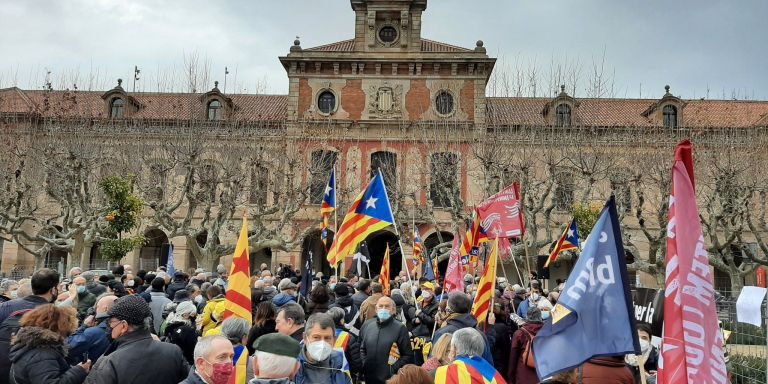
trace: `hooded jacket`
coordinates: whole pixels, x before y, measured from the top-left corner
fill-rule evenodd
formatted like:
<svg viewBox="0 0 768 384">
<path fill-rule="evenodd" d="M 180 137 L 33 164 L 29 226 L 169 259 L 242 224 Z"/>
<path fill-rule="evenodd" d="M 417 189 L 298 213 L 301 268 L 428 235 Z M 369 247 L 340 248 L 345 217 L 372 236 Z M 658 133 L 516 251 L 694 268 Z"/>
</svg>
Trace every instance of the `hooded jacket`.
<svg viewBox="0 0 768 384">
<path fill-rule="evenodd" d="M 366 384 L 383 384 L 401 368 L 413 361 L 413 354 L 407 329 L 403 324 L 396 321 L 391 317 L 383 322 L 376 317 L 364 323 L 360 331 L 360 352 Z M 393 344 L 397 346 L 399 357 L 392 365 L 388 363 Z"/>
<path fill-rule="evenodd" d="M 98 360 L 93 366 L 87 378 L 86 383 L 100 384 L 105 383 L 136 383 L 140 382 L 165 383 L 178 383 L 187 378 L 190 368 L 179 347 L 173 344 L 155 341 L 152 337 L 149 330 L 137 330 L 124 335 L 116 340 L 109 349 L 107 354 Z"/>
<path fill-rule="evenodd" d="M 285 293 L 281 293 L 277 295 L 272 299 L 272 303 L 278 308 L 279 308 L 291 302 L 296 302 L 296 297 L 290 295 Z"/>
<path fill-rule="evenodd" d="M 345 310 L 345 314 L 344 319 L 346 324 L 350 324 L 354 318 L 358 308 L 355 305 L 351 295 L 346 295 L 344 296 L 337 296 L 335 302 L 331 304 L 329 308 L 337 307 Z"/>
<path fill-rule="evenodd" d="M 209 300 L 208 300 L 203 311 L 201 323 L 203 333 L 204 333 L 216 327 L 217 325 L 217 320 L 212 317 L 215 309 L 218 303 L 222 302 L 226 299 L 224 295 L 219 295 Z"/>
<path fill-rule="evenodd" d="M 80 384 L 86 379 L 87 373 L 81 366 L 70 367 L 66 360 L 67 352 L 66 341 L 64 337 L 48 329 L 37 327 L 24 327 L 19 329 L 14 339 L 9 356 L 12 363 L 11 374 L 17 384 L 57 383 L 64 384 Z"/>
<path fill-rule="evenodd" d="M 544 324 L 540 322 L 530 322 L 523 325 L 512 337 L 512 343 L 510 348 L 508 370 L 507 374 L 509 381 L 518 384 L 537 384 L 539 379 L 535 369 L 528 367 L 523 359 L 524 352 L 526 344 L 530 338 L 529 334 L 535 337 Z"/>
</svg>

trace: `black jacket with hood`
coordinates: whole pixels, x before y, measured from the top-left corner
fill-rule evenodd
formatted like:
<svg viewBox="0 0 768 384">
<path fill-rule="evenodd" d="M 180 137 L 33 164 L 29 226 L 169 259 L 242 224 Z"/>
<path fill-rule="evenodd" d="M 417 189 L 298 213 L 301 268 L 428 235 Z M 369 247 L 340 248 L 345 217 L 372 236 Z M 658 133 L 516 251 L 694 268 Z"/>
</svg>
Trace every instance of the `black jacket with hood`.
<svg viewBox="0 0 768 384">
<path fill-rule="evenodd" d="M 37 327 L 22 327 L 15 336 L 9 356 L 12 364 L 11 369 L 12 383 L 23 384 L 51 384 L 55 383 L 66 384 L 78 384 L 83 383 L 88 373 L 80 366 L 70 366 L 66 359 L 67 354 L 66 339 L 62 336 L 48 329 Z"/>
</svg>

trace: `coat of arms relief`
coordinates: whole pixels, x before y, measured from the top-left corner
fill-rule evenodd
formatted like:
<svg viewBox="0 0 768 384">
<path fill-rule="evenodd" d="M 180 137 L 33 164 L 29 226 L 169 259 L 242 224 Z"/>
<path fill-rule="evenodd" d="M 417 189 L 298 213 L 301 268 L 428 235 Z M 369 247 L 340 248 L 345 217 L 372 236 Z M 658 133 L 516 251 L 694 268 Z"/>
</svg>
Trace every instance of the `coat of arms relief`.
<svg viewBox="0 0 768 384">
<path fill-rule="evenodd" d="M 403 117 L 402 108 L 402 101 L 403 85 L 392 85 L 385 83 L 379 86 L 373 85 L 369 87 L 368 98 L 369 98 L 368 107 L 368 112 L 371 119 L 397 119 Z"/>
</svg>

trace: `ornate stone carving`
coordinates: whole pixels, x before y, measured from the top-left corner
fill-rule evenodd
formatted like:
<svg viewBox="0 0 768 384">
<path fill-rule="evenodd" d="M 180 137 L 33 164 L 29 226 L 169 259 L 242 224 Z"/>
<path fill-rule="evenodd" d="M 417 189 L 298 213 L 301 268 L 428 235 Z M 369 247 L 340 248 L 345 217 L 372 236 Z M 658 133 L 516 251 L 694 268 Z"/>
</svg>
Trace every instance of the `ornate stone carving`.
<svg viewBox="0 0 768 384">
<path fill-rule="evenodd" d="M 373 85 L 369 86 L 368 93 L 369 102 L 368 103 L 368 112 L 371 119 L 395 119 L 402 118 L 402 103 L 403 85 L 392 85 L 386 82 L 379 86 Z"/>
</svg>

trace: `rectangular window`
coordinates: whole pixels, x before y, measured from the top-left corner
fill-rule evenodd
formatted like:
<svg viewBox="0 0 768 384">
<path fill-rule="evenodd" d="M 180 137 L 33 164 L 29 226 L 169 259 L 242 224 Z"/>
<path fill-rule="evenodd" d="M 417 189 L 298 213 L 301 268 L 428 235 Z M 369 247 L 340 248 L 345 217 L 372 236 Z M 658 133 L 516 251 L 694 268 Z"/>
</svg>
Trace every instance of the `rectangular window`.
<svg viewBox="0 0 768 384">
<path fill-rule="evenodd" d="M 338 153 L 333 151 L 325 150 L 319 150 L 312 152 L 311 163 L 309 168 L 310 176 L 310 194 L 308 198 L 310 204 L 321 204 L 325 192 L 325 188 L 329 180 L 331 171 L 338 158 Z"/>
<path fill-rule="evenodd" d="M 452 207 L 454 202 L 460 195 L 459 184 L 457 178 L 459 174 L 459 160 L 456 154 L 448 152 L 436 153 L 431 155 L 430 168 L 430 175 L 431 179 L 430 186 L 430 198 L 434 207 L 445 208 Z"/>
</svg>

